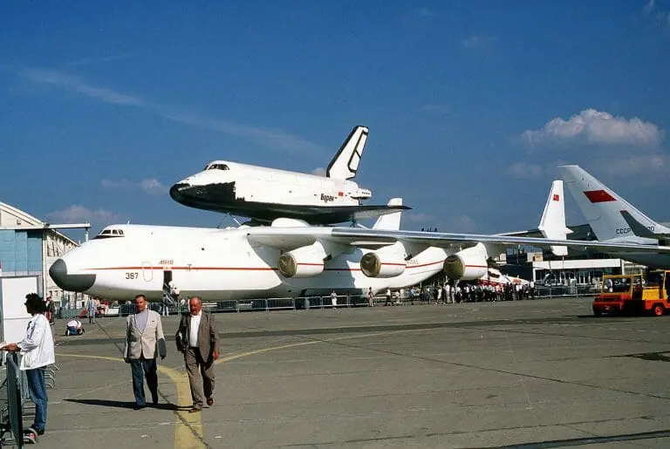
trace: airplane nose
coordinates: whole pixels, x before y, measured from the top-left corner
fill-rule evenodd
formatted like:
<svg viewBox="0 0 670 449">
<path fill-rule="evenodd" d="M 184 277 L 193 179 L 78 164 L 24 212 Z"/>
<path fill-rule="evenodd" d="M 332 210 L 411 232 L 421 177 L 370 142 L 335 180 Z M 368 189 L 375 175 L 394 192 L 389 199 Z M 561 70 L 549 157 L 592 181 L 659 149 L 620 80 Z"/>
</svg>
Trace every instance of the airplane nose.
<svg viewBox="0 0 670 449">
<path fill-rule="evenodd" d="M 187 183 L 181 182 L 173 185 L 170 189 L 169 193 L 171 197 L 174 200 L 178 202 L 183 198 L 183 193 L 182 191 L 190 187 L 191 187 L 191 185 Z"/>
<path fill-rule="evenodd" d="M 96 274 L 68 274 L 67 265 L 63 259 L 57 259 L 48 270 L 51 277 L 58 286 L 64 290 L 69 291 L 83 292 L 87 290 L 95 284 Z"/>
</svg>

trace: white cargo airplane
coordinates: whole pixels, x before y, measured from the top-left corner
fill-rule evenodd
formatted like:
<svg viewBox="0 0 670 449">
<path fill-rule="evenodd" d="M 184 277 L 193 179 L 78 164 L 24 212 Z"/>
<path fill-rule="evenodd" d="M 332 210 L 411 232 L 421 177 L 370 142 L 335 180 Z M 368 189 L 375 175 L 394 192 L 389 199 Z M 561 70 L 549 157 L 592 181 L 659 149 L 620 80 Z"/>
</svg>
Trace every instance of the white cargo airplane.
<svg viewBox="0 0 670 449">
<path fill-rule="evenodd" d="M 408 207 L 380 205 L 361 205 L 362 200 L 370 199 L 372 194 L 370 190 L 359 187 L 357 183 L 350 180 L 356 175 L 368 135 L 368 128 L 358 125 L 352 131 L 330 163 L 326 171 L 326 176 L 321 176 L 219 160 L 208 163 L 204 170 L 180 181 L 171 187 L 170 194 L 175 201 L 187 206 L 248 217 L 267 224 L 277 218 L 291 218 L 300 219 L 312 224 L 330 224 L 375 217 Z"/>
<path fill-rule="evenodd" d="M 632 243 L 654 247 L 660 243 L 664 243 L 670 233 L 670 229 L 653 220 L 640 211 L 583 169 L 577 165 L 566 165 L 558 167 L 563 179 L 598 240 L 602 242 L 617 243 Z M 621 258 L 655 268 L 670 268 L 670 255 L 664 253 L 630 252 Z M 609 254 L 611 251 L 602 251 Z"/>
<path fill-rule="evenodd" d="M 180 289 L 182 296 L 198 295 L 207 301 L 231 299 L 296 296 L 336 292 L 361 293 L 371 288 L 375 292 L 414 285 L 443 270 L 452 279 L 478 279 L 487 272 L 489 254 L 498 254 L 507 246 L 526 245 L 540 247 L 563 246 L 618 251 L 637 251 L 670 253 L 670 247 L 577 241 L 498 235 L 461 234 L 405 231 L 399 230 L 401 211 L 379 217 L 372 229 L 348 227 L 316 227 L 295 219 L 281 218 L 266 226 L 221 229 L 131 225 L 114 225 L 106 228 L 92 240 L 67 253 L 50 267 L 49 274 L 63 290 L 82 292 L 110 299 L 129 299 L 140 291 L 153 301 L 161 299 L 165 285 L 170 281 Z M 400 200 L 392 200 L 390 205 L 400 205 Z"/>
</svg>

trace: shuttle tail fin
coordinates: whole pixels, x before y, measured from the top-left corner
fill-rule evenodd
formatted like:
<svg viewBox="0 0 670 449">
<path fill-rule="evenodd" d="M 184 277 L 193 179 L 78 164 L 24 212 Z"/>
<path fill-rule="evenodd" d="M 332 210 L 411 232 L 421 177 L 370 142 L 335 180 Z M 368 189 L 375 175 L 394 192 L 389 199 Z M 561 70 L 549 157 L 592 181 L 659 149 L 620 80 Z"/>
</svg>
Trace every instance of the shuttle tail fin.
<svg viewBox="0 0 670 449">
<path fill-rule="evenodd" d="M 629 203 L 579 166 L 575 165 L 560 166 L 561 176 L 595 234 L 598 240 L 603 241 L 612 239 L 635 238 L 635 234 L 621 212 L 626 211 L 633 220 L 654 233 L 669 233 L 670 229 L 654 221 Z"/>
<path fill-rule="evenodd" d="M 372 229 L 385 230 L 399 230 L 402 213 L 402 208 L 401 210 L 387 214 L 379 216 L 372 228 Z M 393 198 L 388 202 L 388 206 L 402 206 L 402 198 Z"/>
<path fill-rule="evenodd" d="M 573 232 L 566 226 L 563 181 L 559 180 L 553 180 L 547 200 L 538 228 L 545 238 L 559 240 L 567 240 L 567 234 Z M 567 255 L 567 246 L 552 246 L 551 248 L 553 253 L 558 256 L 563 256 Z"/>
<path fill-rule="evenodd" d="M 349 179 L 355 177 L 367 139 L 369 131 L 367 127 L 363 126 L 355 126 L 327 167 L 326 176 L 330 178 L 341 179 Z"/>
</svg>

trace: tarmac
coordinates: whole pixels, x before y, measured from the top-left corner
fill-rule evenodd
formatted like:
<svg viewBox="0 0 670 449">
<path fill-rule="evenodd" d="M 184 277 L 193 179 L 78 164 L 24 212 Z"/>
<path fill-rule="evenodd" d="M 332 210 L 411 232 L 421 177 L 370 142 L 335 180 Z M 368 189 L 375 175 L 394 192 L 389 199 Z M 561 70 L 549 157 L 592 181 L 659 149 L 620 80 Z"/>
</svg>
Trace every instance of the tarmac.
<svg viewBox="0 0 670 449">
<path fill-rule="evenodd" d="M 48 430 L 37 446 L 74 449 L 133 448 L 356 448 L 547 448 L 570 447 L 603 448 L 669 448 L 670 440 L 670 317 L 592 317 L 589 298 L 560 299 L 493 303 L 474 303 L 215 314 L 220 331 L 222 357 L 217 363 L 216 404 L 198 413 L 187 413 L 191 401 L 181 355 L 176 351 L 173 338 L 179 317 L 162 318 L 168 341 L 168 357 L 161 363 L 159 375 L 160 405 L 134 411 L 130 369 L 121 358 L 125 318 L 99 319 L 96 325 L 87 325 L 84 336 L 62 337 L 65 321 L 56 321 L 58 367 L 55 389 L 49 390 Z"/>
</svg>

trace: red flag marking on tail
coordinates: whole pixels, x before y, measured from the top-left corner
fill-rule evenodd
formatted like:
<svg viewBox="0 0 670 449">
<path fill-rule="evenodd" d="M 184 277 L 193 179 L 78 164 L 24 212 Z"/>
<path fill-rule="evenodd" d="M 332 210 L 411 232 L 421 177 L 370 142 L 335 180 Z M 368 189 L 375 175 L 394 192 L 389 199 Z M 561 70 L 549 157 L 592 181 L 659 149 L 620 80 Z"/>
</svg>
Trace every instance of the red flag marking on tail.
<svg viewBox="0 0 670 449">
<path fill-rule="evenodd" d="M 591 202 L 594 203 L 616 201 L 616 199 L 604 190 L 596 190 L 592 191 L 585 191 L 584 193 Z"/>
<path fill-rule="evenodd" d="M 560 200 L 560 196 L 558 194 L 554 194 L 552 200 L 554 201 L 558 201 Z"/>
</svg>

